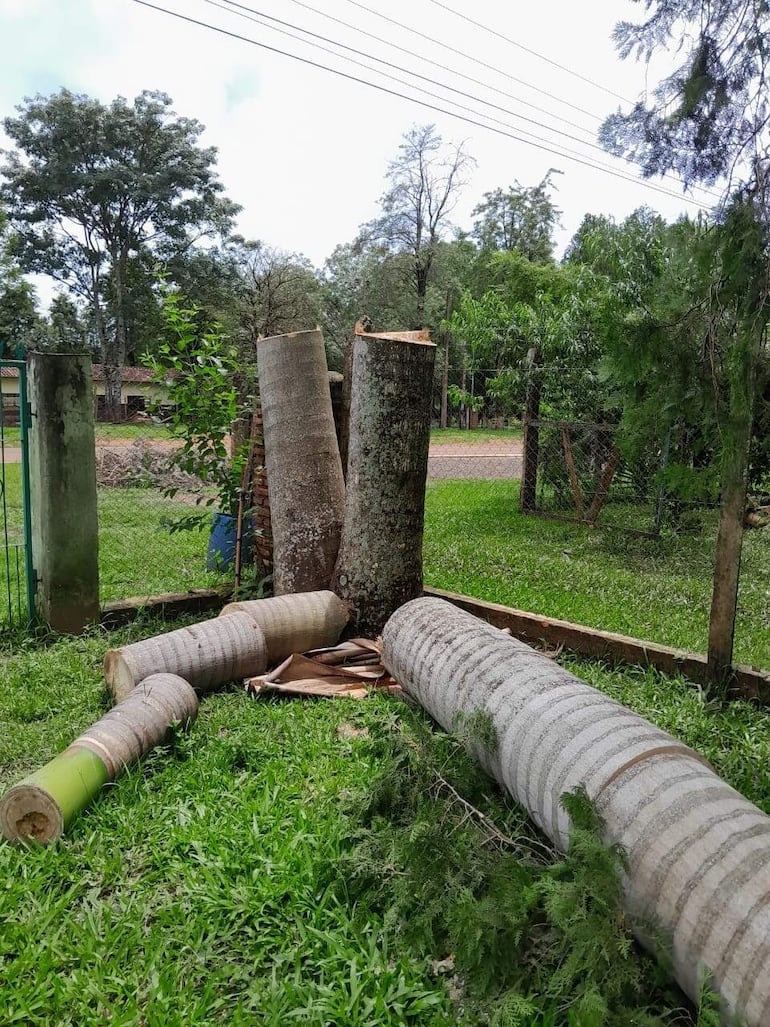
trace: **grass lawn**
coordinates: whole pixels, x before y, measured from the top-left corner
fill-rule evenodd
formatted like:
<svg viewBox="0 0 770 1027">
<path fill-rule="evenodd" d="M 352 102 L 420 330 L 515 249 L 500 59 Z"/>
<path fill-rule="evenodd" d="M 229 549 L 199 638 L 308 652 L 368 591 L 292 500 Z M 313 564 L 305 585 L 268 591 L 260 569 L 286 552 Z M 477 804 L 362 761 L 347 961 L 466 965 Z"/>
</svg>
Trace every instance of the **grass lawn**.
<svg viewBox="0 0 770 1027">
<path fill-rule="evenodd" d="M 464 444 L 487 443 L 491 441 L 507 441 L 522 438 L 523 434 L 521 427 L 494 429 L 480 428 L 472 430 L 462 430 L 455 428 L 440 429 L 435 427 L 431 429 L 430 441 L 432 445 L 451 444 Z"/>
<path fill-rule="evenodd" d="M 425 580 L 430 585 L 554 617 L 696 651 L 705 651 L 712 582 L 712 567 L 716 516 L 706 516 L 699 529 L 657 539 L 637 538 L 618 531 L 599 530 L 523 515 L 518 511 L 518 482 L 505 481 L 445 481 L 429 482 L 426 505 Z M 745 533 L 736 635 L 736 660 L 770 669 L 770 533 L 767 529 Z"/>
<path fill-rule="evenodd" d="M 170 532 L 169 526 L 178 516 L 194 513 L 196 508 L 178 501 L 164 498 L 157 490 L 134 488 L 101 488 L 98 495 L 100 584 L 102 601 L 214 586 L 230 579 L 225 575 L 207 571 L 205 565 L 208 536 L 207 529 Z"/>
<path fill-rule="evenodd" d="M 609 1003 L 613 1023 L 636 1024 L 643 1009 L 652 1017 L 645 1024 L 695 1024 L 683 998 L 635 947 L 604 963 L 592 940 L 590 964 L 581 964 L 580 937 L 550 921 L 545 907 L 525 924 L 521 942 L 513 938 L 521 880 L 580 883 L 579 900 L 593 882 L 568 861 L 553 863 L 520 810 L 473 766 L 458 743 L 432 727 L 422 712 L 384 695 L 365 701 L 256 701 L 231 691 L 206 698 L 189 737 L 179 737 L 170 751 L 156 752 L 110 787 L 53 848 L 23 850 L 0 844 L 3 889 L 0 958 L 4 969 L 3 1022 L 45 1026 L 53 1024 L 195 1027 L 208 1024 L 329 1025 L 360 1027 L 507 1023 L 564 1027 L 567 1007 L 596 992 Z M 0 657 L 4 684 L 0 694 L 0 790 L 59 751 L 109 705 L 99 671 L 104 649 L 171 627 L 147 622 L 107 635 L 10 645 Z M 698 690 L 648 670 L 609 671 L 598 663 L 569 659 L 569 668 L 698 748 L 728 781 L 770 812 L 770 713 L 739 702 L 724 708 L 707 706 Z M 501 852 L 441 782 L 483 811 L 515 844 Z M 622 918 L 596 925 L 604 945 L 611 945 Z M 612 982 L 618 973 L 636 981 L 619 1004 Z M 573 977 L 563 975 L 565 953 L 579 956 Z"/>
<path fill-rule="evenodd" d="M 100 422 L 95 425 L 95 436 L 97 441 L 149 439 L 168 439 L 172 437 L 166 427 L 150 422 L 143 424 L 113 424 Z M 20 443 L 20 429 L 16 427 L 5 427 L 3 431 L 3 438 L 6 446 L 18 447 Z"/>
</svg>

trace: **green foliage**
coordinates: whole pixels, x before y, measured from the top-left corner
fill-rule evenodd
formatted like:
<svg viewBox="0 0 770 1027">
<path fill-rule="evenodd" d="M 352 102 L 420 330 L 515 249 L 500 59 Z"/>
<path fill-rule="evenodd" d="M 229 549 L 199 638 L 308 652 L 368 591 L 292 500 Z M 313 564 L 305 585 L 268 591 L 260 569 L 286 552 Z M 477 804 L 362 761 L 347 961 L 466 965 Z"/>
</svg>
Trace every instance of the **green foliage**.
<svg viewBox="0 0 770 1027">
<path fill-rule="evenodd" d="M 462 746 L 441 733 L 433 733 L 419 718 L 407 715 L 390 720 L 388 733 L 374 742 L 374 756 L 383 770 L 351 804 L 360 824 L 353 849 L 345 859 L 346 893 L 360 905 L 384 912 L 384 927 L 394 946 L 403 944 L 442 954 L 461 996 L 458 1012 L 459 1022 L 503 1024 L 568 1024 L 574 1027 L 659 1026 L 683 1014 L 683 1000 L 659 968 L 636 948 L 621 908 L 623 852 L 602 842 L 603 824 L 583 791 L 563 797 L 573 824 L 568 855 L 559 860 L 528 823 L 522 811 L 495 794 L 495 788 L 470 764 Z"/>
<path fill-rule="evenodd" d="M 473 216 L 477 218 L 473 233 L 482 250 L 510 251 L 515 250 L 534 263 L 545 263 L 551 260 L 554 248 L 553 231 L 559 224 L 560 212 L 549 195 L 553 185 L 552 176 L 561 172 L 551 168 L 540 183 L 533 187 L 525 187 L 518 183 L 505 190 L 499 188 L 484 194 L 483 200 L 473 211 Z"/>
<path fill-rule="evenodd" d="M 153 310 L 153 303 L 138 304 L 141 283 L 146 297 L 151 261 L 188 248 L 194 238 L 228 231 L 238 208 L 222 196 L 223 188 L 214 171 L 216 150 L 198 145 L 204 127 L 195 120 L 176 116 L 165 93 L 143 91 L 130 105 L 122 96 L 105 105 L 92 98 L 63 89 L 49 97 L 39 95 L 25 100 L 15 117 L 5 118 L 3 125 L 15 148 L 7 154 L 1 173 L 4 180 L 0 194 L 16 234 L 19 263 L 24 270 L 48 274 L 86 300 L 90 308 L 103 362 L 108 370 L 105 397 L 108 409 L 118 413 L 120 369 L 139 334 L 138 323 Z"/>
<path fill-rule="evenodd" d="M 238 413 L 238 398 L 236 384 L 239 367 L 237 350 L 223 336 L 219 326 L 202 324 L 197 308 L 184 306 L 177 291 L 165 290 L 163 297 L 163 312 L 167 339 L 154 352 L 145 354 L 144 362 L 153 372 L 154 380 L 166 389 L 171 407 L 169 425 L 171 434 L 182 441 L 181 449 L 173 455 L 180 469 L 200 479 L 205 485 L 217 489 L 215 498 L 203 492 L 197 503 L 209 506 L 216 502 L 219 511 L 234 516 L 238 508 L 241 474 L 248 455 L 245 448 L 229 457 L 226 442 Z M 202 519 L 200 515 L 184 518 L 177 522 L 178 527 L 198 527 Z M 171 498 L 179 491 L 178 486 L 164 488 L 164 494 Z"/>
<path fill-rule="evenodd" d="M 644 100 L 639 100 L 628 114 L 618 112 L 607 117 L 599 136 L 607 149 L 641 164 L 646 176 L 676 170 L 687 183 L 697 181 L 712 183 L 722 176 L 732 177 L 737 165 L 761 154 L 767 113 L 762 98 L 768 71 L 770 23 L 770 9 L 765 2 L 746 4 L 738 0 L 718 0 L 705 6 L 697 0 L 644 0 L 647 16 L 638 23 L 618 22 L 613 35 L 622 59 L 632 55 L 647 62 L 655 51 L 676 48 L 680 64 L 654 88 L 645 88 Z M 760 171 L 758 166 L 748 168 L 750 177 Z"/>
</svg>

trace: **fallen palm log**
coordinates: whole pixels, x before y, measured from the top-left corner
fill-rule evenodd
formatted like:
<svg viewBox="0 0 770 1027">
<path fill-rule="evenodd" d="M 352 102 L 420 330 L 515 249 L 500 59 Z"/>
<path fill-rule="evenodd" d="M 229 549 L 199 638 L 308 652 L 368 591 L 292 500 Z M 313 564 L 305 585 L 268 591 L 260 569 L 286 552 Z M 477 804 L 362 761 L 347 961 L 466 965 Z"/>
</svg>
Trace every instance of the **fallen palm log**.
<svg viewBox="0 0 770 1027">
<path fill-rule="evenodd" d="M 339 548 L 344 508 L 344 482 L 334 422 L 323 339 L 319 329 L 263 339 L 257 342 L 257 353 L 273 546 L 273 582 L 275 595 L 328 588 Z"/>
<path fill-rule="evenodd" d="M 258 624 L 248 613 L 236 612 L 229 616 L 215 618 L 159 635 L 107 652 L 104 659 L 104 677 L 115 699 L 119 701 L 148 676 L 159 673 L 175 674 L 185 679 L 199 692 L 206 692 L 231 681 L 264 672 L 267 665 L 267 649 L 264 636 Z"/>
<path fill-rule="evenodd" d="M 395 609 L 422 593 L 422 547 L 435 346 L 424 331 L 382 334 L 357 333 L 354 342 L 345 517 L 340 550 L 331 588 L 350 603 L 352 627 L 356 633 L 374 638 Z"/>
<path fill-rule="evenodd" d="M 222 609 L 220 616 L 228 616 L 237 612 L 246 613 L 258 624 L 263 633 L 267 650 L 267 664 L 271 665 L 283 660 L 292 654 L 336 644 L 349 618 L 348 606 L 334 592 L 323 590 L 271 597 L 266 599 L 241 601 L 228 604 Z"/>
<path fill-rule="evenodd" d="M 439 599 L 423 598 L 406 604 L 390 618 L 383 635 L 383 661 L 394 678 L 448 731 L 461 721 L 481 727 L 470 747 L 483 766 L 525 807 L 534 821 L 563 851 L 568 848 L 570 823 L 560 801 L 563 795 L 582 785 L 604 821 L 607 842 L 621 845 L 628 858 L 623 897 L 630 924 L 641 942 L 670 959 L 675 977 L 685 992 L 697 1003 L 705 980 L 723 998 L 726 1014 L 751 1027 L 765 1027 L 770 1017 L 770 819 L 717 776 L 696 752 L 583 682 L 526 645 Z"/>
<path fill-rule="evenodd" d="M 195 692 L 184 679 L 170 674 L 157 674 L 147 678 L 122 701 L 82 734 L 64 751 L 35 773 L 7 791 L 0 802 L 0 829 L 5 838 L 12 841 L 30 840 L 43 844 L 59 838 L 76 815 L 86 808 L 106 783 L 115 779 L 127 767 L 167 738 L 173 725 L 187 726 L 197 716 L 198 702 Z"/>
</svg>

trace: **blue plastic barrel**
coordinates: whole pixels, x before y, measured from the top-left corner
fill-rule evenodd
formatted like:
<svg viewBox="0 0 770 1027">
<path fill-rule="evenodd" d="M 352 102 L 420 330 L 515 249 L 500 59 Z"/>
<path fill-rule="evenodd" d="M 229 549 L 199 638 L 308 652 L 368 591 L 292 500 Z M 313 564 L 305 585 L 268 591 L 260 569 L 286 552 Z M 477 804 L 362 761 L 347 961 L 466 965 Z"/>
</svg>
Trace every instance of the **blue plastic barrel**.
<svg viewBox="0 0 770 1027">
<path fill-rule="evenodd" d="M 234 516 L 221 513 L 215 513 L 212 518 L 212 524 L 207 553 L 206 566 L 208 570 L 217 571 L 225 571 L 233 568 L 235 560 L 237 528 L 237 521 Z M 249 518 L 244 518 L 243 523 L 242 554 L 242 565 L 247 565 L 251 563 L 253 535 L 253 524 Z"/>
</svg>

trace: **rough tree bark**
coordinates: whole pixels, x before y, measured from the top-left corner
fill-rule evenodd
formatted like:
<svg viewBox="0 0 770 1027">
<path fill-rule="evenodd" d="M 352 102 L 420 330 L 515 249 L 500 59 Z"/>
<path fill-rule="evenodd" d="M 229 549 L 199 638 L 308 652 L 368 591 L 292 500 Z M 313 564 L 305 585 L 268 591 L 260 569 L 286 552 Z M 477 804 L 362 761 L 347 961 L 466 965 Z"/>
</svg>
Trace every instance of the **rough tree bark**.
<svg viewBox="0 0 770 1027">
<path fill-rule="evenodd" d="M 332 587 L 351 606 L 352 631 L 372 637 L 378 634 L 394 609 L 422 592 L 422 544 L 435 348 L 424 331 L 386 334 L 357 334 L 354 344 L 350 430 L 345 515 L 341 546 Z"/>
<path fill-rule="evenodd" d="M 277 595 L 328 588 L 339 547 L 344 507 L 344 481 L 333 417 L 324 345 L 320 329 L 258 340 L 257 349 L 267 474 L 273 538 L 274 590 Z"/>
<path fill-rule="evenodd" d="M 0 802 L 0 829 L 5 838 L 12 841 L 33 841 L 43 844 L 59 838 L 73 818 L 91 802 L 106 783 L 113 780 L 134 762 L 168 737 L 172 725 L 179 724 L 185 727 L 197 716 L 198 700 L 192 687 L 180 677 L 168 674 L 157 674 L 147 678 L 121 702 L 82 734 L 63 752 L 35 773 L 7 791 Z"/>
<path fill-rule="evenodd" d="M 148 676 L 159 673 L 169 673 L 185 678 L 198 692 L 206 692 L 234 680 L 263 673 L 267 665 L 267 649 L 264 636 L 257 622 L 248 613 L 238 612 L 224 618 L 215 618 L 156 636 L 107 652 L 104 659 L 104 674 L 107 684 L 116 700 L 121 700 Z"/>
<path fill-rule="evenodd" d="M 735 1014 L 750 1027 L 770 1024 L 770 976 L 765 972 L 770 956 L 770 818 L 721 780 L 693 750 L 583 682 L 521 642 L 438 599 L 422 598 L 401 607 L 388 622 L 383 635 L 384 661 L 389 671 L 447 731 L 474 713 L 490 720 L 470 746 L 481 763 L 527 810 L 533 821 L 563 850 L 568 849 L 570 822 L 560 803 L 561 796 L 582 784 L 605 822 L 607 842 L 620 844 L 628 857 L 623 896 L 630 925 L 645 946 L 661 945 L 683 990 L 697 1003 L 705 976 L 724 1000 L 728 1014 Z M 660 928 L 651 939 L 650 923 Z"/>
<path fill-rule="evenodd" d="M 349 619 L 348 606 L 334 593 L 328 590 L 273 597 L 260 600 L 242 601 L 225 605 L 219 616 L 227 616 L 238 612 L 248 614 L 258 624 L 264 635 L 267 651 L 267 661 L 269 665 L 275 664 L 295 653 L 302 653 L 312 649 L 335 645 Z"/>
</svg>

